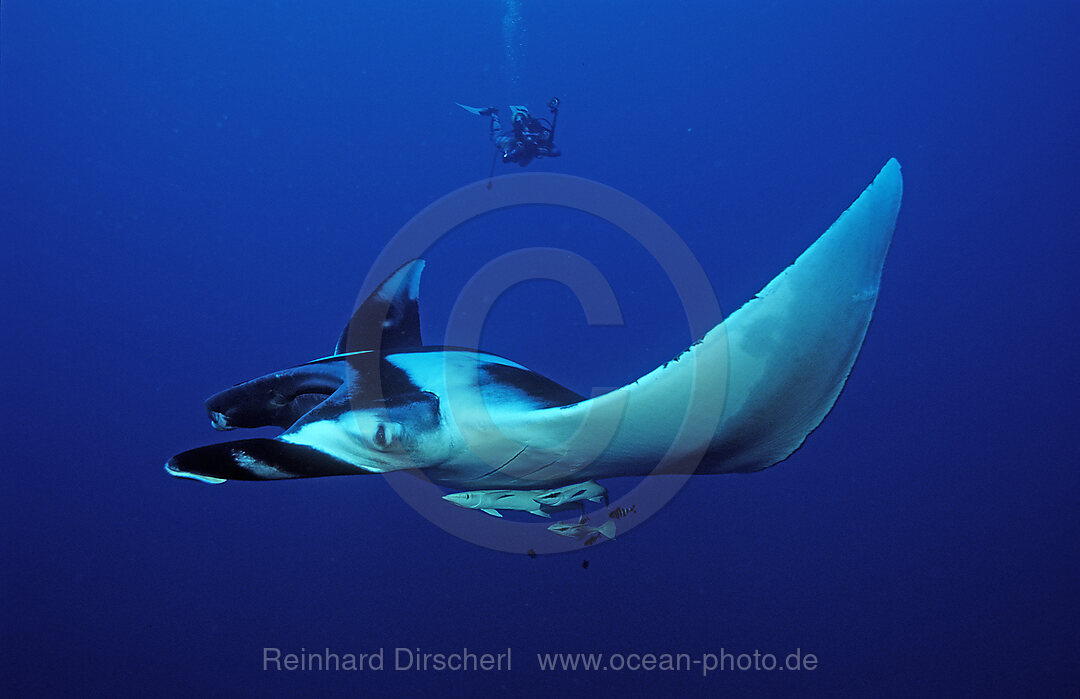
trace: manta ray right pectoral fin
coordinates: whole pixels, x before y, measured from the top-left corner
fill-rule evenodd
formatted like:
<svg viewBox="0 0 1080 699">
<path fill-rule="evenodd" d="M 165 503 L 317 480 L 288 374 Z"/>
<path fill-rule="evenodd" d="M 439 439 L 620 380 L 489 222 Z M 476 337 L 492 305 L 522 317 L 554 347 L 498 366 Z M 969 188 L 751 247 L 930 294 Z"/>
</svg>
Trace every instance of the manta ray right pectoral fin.
<svg viewBox="0 0 1080 699">
<path fill-rule="evenodd" d="M 382 351 L 422 347 L 419 314 L 419 284 L 425 262 L 415 258 L 401 266 L 375 289 L 356 310 L 345 327 L 336 345 L 335 354 L 378 348 Z"/>
<path fill-rule="evenodd" d="M 503 517 L 503 515 L 497 510 L 489 508 L 484 508 L 480 510 L 487 514 L 497 517 Z"/>
</svg>

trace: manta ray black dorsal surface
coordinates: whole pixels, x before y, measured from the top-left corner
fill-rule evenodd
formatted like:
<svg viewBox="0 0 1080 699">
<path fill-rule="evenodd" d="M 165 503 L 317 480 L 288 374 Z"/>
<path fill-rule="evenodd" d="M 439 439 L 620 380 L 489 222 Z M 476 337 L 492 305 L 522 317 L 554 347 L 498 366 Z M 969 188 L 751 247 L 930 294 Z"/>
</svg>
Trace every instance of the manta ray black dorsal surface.
<svg viewBox="0 0 1080 699">
<path fill-rule="evenodd" d="M 420 277 L 424 267 L 424 260 L 411 260 L 399 268 L 378 286 L 355 311 L 343 330 L 333 356 L 288 369 L 278 371 L 243 382 L 210 397 L 204 402 L 212 425 L 217 430 L 271 426 L 286 429 L 337 390 L 344 380 L 345 364 L 335 358 L 352 350 L 376 350 L 383 353 L 397 349 L 421 346 L 418 293 Z"/>
</svg>

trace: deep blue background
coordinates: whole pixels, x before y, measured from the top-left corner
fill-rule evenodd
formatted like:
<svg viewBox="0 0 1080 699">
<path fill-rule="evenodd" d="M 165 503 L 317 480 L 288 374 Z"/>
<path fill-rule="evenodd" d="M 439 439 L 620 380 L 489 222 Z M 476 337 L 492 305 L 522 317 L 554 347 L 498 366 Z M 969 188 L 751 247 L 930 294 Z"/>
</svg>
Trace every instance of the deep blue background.
<svg viewBox="0 0 1080 699">
<path fill-rule="evenodd" d="M 568 692 L 634 696 L 669 686 L 681 692 L 805 696 L 1075 696 L 1080 684 L 1080 477 L 1077 473 L 1077 185 L 1080 5 L 1073 2 L 521 2 L 521 45 L 504 45 L 505 3 L 193 2 L 66 3 L 10 0 L 0 9 L 0 223 L 3 233 L 4 414 L 0 617 L 3 693 L 239 694 Z M 560 158 L 530 167 L 590 177 L 634 196 L 670 222 L 702 261 L 727 312 L 738 307 L 826 228 L 892 155 L 904 165 L 905 199 L 874 322 L 852 378 L 832 415 L 792 459 L 759 475 L 696 478 L 664 511 L 611 545 L 537 560 L 484 550 L 449 536 L 409 509 L 379 477 L 210 486 L 168 478 L 160 466 L 173 452 L 213 441 L 200 401 L 225 385 L 328 352 L 375 255 L 399 227 L 436 198 L 486 175 L 491 156 L 483 122 L 452 105 L 524 102 L 538 109 L 552 93 L 561 96 Z M 680 351 L 689 339 L 685 316 L 657 264 L 619 232 L 571 211 L 519 209 L 470 223 L 431 251 L 423 285 L 424 333 L 438 341 L 457 292 L 474 271 L 501 252 L 532 244 L 569 248 L 596 263 L 620 296 L 626 327 L 589 328 L 572 294 L 549 283 L 519 286 L 500 300 L 482 343 L 580 391 L 628 382 Z M 513 673 L 467 676 L 434 673 L 274 674 L 259 671 L 262 646 L 363 651 L 381 647 L 515 649 Z M 535 651 L 786 652 L 799 646 L 821 659 L 814 673 L 612 673 L 540 675 Z"/>
</svg>

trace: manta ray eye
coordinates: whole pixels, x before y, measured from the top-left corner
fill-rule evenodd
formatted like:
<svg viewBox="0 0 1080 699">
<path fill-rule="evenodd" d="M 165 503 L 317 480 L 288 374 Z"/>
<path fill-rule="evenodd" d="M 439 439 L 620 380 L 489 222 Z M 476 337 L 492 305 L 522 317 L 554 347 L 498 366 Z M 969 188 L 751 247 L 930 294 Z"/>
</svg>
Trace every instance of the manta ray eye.
<svg viewBox="0 0 1080 699">
<path fill-rule="evenodd" d="M 383 423 L 379 423 L 372 437 L 372 442 L 377 449 L 384 450 L 390 448 L 395 441 L 396 431 L 393 424 Z"/>
</svg>

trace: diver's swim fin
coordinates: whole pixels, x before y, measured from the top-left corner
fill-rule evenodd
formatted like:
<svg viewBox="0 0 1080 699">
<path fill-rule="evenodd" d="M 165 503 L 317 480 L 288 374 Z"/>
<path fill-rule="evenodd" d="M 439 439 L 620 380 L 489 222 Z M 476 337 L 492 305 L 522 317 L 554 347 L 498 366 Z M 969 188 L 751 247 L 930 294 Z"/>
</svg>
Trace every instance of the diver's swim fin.
<svg viewBox="0 0 1080 699">
<path fill-rule="evenodd" d="M 456 105 L 477 116 L 487 116 L 493 113 L 497 113 L 498 109 L 494 107 L 477 108 L 471 107 L 455 102 Z"/>
</svg>

